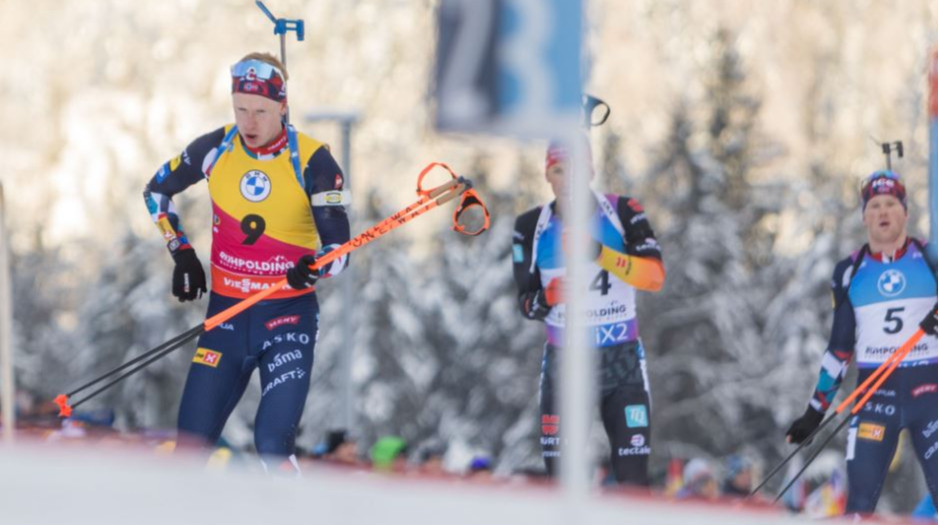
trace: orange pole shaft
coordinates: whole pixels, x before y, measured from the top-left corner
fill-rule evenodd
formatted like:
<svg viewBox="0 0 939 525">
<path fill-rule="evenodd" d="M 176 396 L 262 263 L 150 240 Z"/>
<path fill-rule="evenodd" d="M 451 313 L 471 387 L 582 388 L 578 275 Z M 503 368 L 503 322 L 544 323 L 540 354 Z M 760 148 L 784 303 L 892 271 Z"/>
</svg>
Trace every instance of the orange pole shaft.
<svg viewBox="0 0 939 525">
<path fill-rule="evenodd" d="M 378 223 L 339 247 L 325 254 L 310 266 L 310 270 L 315 270 L 350 252 L 363 246 L 420 215 L 450 200 L 466 189 L 465 185 L 455 179 L 423 194 L 419 200 Z M 286 285 L 286 278 L 217 314 L 205 320 L 202 326 L 208 331 L 268 297 Z"/>
<path fill-rule="evenodd" d="M 209 331 L 231 318 L 283 288 L 286 284 L 286 279 L 282 279 L 269 287 L 236 304 L 225 310 L 205 320 L 203 324 L 205 331 Z"/>
<path fill-rule="evenodd" d="M 886 369 L 891 366 L 894 361 L 903 359 L 908 351 L 904 351 L 909 345 L 910 349 L 920 337 L 915 333 L 905 343 L 891 354 L 889 358 L 885 361 L 861 384 L 836 408 L 835 413 L 840 413 L 850 405 L 852 401 L 862 394 L 871 384 L 875 382 Z"/>
<path fill-rule="evenodd" d="M 917 328 L 916 332 L 910 338 L 906 343 L 895 351 L 895 355 L 900 356 L 891 363 L 891 364 L 855 406 L 851 411 L 852 416 L 860 411 L 870 398 L 885 381 L 894 370 L 898 367 L 900 363 L 910 352 L 915 345 L 924 334 L 922 328 Z"/>
</svg>

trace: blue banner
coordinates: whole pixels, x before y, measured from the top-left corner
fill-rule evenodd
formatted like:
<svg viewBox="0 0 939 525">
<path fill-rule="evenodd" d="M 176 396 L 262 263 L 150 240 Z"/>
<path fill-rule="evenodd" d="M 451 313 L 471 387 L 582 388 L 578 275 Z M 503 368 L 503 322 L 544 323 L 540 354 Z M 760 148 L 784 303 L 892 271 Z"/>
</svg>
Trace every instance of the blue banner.
<svg viewBox="0 0 939 525">
<path fill-rule="evenodd" d="M 439 32 L 435 80 L 437 109 L 436 122 L 438 128 L 451 131 L 502 133 L 530 137 L 546 137 L 557 133 L 557 127 L 577 123 L 580 117 L 582 90 L 581 42 L 582 38 L 582 4 L 580 0 L 443 0 L 438 12 Z"/>
</svg>

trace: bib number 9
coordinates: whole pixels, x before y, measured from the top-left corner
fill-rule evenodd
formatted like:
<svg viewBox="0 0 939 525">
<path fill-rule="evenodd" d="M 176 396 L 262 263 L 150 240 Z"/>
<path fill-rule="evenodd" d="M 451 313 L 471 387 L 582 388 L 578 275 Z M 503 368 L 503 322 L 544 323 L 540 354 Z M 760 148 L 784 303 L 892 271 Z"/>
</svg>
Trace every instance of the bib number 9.
<svg viewBox="0 0 939 525">
<path fill-rule="evenodd" d="M 261 216 L 254 214 L 246 215 L 241 222 L 241 230 L 247 236 L 242 242 L 243 245 L 253 245 L 261 236 L 264 233 L 266 226 L 265 220 Z"/>
</svg>

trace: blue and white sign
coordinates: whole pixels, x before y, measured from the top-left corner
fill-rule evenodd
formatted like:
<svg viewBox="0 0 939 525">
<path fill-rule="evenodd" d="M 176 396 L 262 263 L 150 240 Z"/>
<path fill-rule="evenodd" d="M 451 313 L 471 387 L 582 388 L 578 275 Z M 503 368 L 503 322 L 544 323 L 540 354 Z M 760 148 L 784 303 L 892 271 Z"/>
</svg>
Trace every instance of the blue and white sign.
<svg viewBox="0 0 939 525">
<path fill-rule="evenodd" d="M 544 137 L 556 134 L 558 126 L 577 125 L 580 119 L 582 90 L 581 46 L 582 34 L 582 4 L 580 0 L 442 0 L 439 10 L 439 35 L 436 70 L 437 127 L 443 130 L 477 132 L 505 133 L 528 137 Z"/>
</svg>

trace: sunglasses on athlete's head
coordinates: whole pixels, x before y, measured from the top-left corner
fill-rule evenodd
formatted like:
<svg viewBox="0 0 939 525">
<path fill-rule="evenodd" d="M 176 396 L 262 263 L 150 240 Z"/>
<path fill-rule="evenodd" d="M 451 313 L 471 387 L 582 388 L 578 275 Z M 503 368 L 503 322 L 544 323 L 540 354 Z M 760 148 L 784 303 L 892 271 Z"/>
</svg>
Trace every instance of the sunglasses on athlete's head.
<svg viewBox="0 0 939 525">
<path fill-rule="evenodd" d="M 249 59 L 237 63 L 231 66 L 232 84 L 232 93 L 242 93 L 258 95 L 277 101 L 283 101 L 286 97 L 286 91 L 285 78 L 282 71 L 277 67 L 269 63 L 255 59 Z"/>
<path fill-rule="evenodd" d="M 232 77 L 241 78 L 248 80 L 269 80 L 276 74 L 282 80 L 284 77 L 282 70 L 271 64 L 257 59 L 250 59 L 233 64 L 230 69 Z"/>
</svg>

